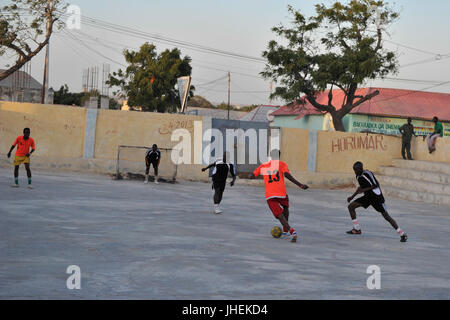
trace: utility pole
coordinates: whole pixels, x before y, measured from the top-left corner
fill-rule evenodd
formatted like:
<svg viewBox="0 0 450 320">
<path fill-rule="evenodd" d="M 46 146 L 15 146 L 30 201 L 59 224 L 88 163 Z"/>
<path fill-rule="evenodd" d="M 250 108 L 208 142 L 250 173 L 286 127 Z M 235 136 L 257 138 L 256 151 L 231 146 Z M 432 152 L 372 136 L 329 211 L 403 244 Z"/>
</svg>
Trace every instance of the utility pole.
<svg viewBox="0 0 450 320">
<path fill-rule="evenodd" d="M 49 66 L 49 49 L 50 39 L 48 39 L 46 46 L 45 64 L 44 67 L 44 75 L 42 91 L 41 103 L 44 104 L 47 102 L 47 96 L 48 80 L 49 74 L 48 76 Z M 50 21 L 52 17 L 51 6 L 51 0 L 48 0 L 46 10 L 46 33 L 49 34 L 49 30 L 51 27 L 51 21 Z"/>
<path fill-rule="evenodd" d="M 229 121 L 230 117 L 230 95 L 231 87 L 230 89 L 231 83 L 231 79 L 230 72 L 228 72 L 228 117 L 227 117 Z"/>
<path fill-rule="evenodd" d="M 47 102 L 47 97 L 48 79 L 49 59 L 49 41 L 46 46 L 46 53 L 45 57 L 44 74 L 42 91 L 41 103 L 44 104 Z"/>
</svg>

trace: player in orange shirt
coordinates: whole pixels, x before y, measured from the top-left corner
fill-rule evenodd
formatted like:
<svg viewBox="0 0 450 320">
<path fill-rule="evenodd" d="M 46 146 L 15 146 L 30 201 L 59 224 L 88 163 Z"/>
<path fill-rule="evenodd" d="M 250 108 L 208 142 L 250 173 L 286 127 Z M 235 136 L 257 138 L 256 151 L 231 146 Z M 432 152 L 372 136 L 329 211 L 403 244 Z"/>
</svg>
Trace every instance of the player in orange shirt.
<svg viewBox="0 0 450 320">
<path fill-rule="evenodd" d="M 27 171 L 28 181 L 28 188 L 32 189 L 32 178 L 30 166 L 30 156 L 35 150 L 35 144 L 34 140 L 30 136 L 30 129 L 26 127 L 23 131 L 23 136 L 18 136 L 15 141 L 7 155 L 9 159 L 11 157 L 11 153 L 16 146 L 17 146 L 14 162 L 14 168 L 15 166 L 14 172 L 15 184 L 11 187 L 19 187 L 18 179 L 19 175 L 19 168 L 20 164 L 24 164 Z"/>
<path fill-rule="evenodd" d="M 289 224 L 289 199 L 285 188 L 284 177 L 285 177 L 299 187 L 304 190 L 308 189 L 309 187 L 299 182 L 290 174 L 289 169 L 285 162 L 279 160 L 280 150 L 273 150 L 271 153 L 272 160 L 261 165 L 253 173 L 255 177 L 263 174 L 265 185 L 265 194 L 268 205 L 275 217 L 275 218 L 279 220 L 283 227 L 283 236 L 292 236 L 291 242 L 297 242 L 297 232 Z"/>
</svg>

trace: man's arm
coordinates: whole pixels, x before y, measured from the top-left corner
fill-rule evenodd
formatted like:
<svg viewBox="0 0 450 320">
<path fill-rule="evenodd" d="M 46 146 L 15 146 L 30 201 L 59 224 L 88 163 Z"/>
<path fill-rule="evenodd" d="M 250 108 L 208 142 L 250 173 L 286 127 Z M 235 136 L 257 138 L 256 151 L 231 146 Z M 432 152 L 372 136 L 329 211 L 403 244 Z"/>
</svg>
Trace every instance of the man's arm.
<svg viewBox="0 0 450 320">
<path fill-rule="evenodd" d="M 215 163 L 211 164 L 210 165 L 206 167 L 201 169 L 202 171 L 203 172 L 210 169 L 211 168 L 215 166 Z"/>
<path fill-rule="evenodd" d="M 35 150 L 36 149 L 32 149 L 31 152 L 29 152 L 26 156 L 26 157 L 30 157 L 31 155 Z"/>
<path fill-rule="evenodd" d="M 289 172 L 285 172 L 284 175 L 286 178 L 299 187 L 304 190 L 308 189 L 310 187 L 308 186 L 303 184 L 296 180 Z"/>
<path fill-rule="evenodd" d="M 15 146 L 16 145 L 12 145 L 7 155 L 8 158 L 12 157 L 11 156 L 11 152 L 14 150 Z"/>
<path fill-rule="evenodd" d="M 347 199 L 348 202 L 350 202 L 359 194 L 373 190 L 380 187 L 378 185 L 374 185 L 374 186 L 364 188 L 358 187 L 354 194 Z"/>
<path fill-rule="evenodd" d="M 236 178 L 235 169 L 234 165 L 230 165 L 230 171 L 232 178 L 232 182 L 231 180 L 230 186 L 234 186 L 234 185 Z"/>
</svg>

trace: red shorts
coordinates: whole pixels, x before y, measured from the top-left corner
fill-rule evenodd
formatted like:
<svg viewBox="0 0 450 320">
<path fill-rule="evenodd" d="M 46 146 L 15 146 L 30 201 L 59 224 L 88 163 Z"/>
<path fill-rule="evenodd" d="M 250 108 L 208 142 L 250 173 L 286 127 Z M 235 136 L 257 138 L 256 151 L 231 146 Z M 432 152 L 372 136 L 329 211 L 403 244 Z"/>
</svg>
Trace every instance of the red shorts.
<svg viewBox="0 0 450 320">
<path fill-rule="evenodd" d="M 268 205 L 272 212 L 276 219 L 277 218 L 284 212 L 284 207 L 290 208 L 289 207 L 289 199 L 287 195 L 286 194 L 286 198 L 272 198 L 267 200 Z"/>
</svg>

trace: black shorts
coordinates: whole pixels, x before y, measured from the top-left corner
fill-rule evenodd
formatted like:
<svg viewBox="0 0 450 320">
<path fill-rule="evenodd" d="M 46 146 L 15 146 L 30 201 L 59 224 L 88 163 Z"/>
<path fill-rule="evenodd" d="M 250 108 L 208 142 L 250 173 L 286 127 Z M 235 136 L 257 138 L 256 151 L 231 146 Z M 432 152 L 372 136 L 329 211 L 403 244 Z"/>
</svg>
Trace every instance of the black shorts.
<svg viewBox="0 0 450 320">
<path fill-rule="evenodd" d="M 151 165 L 152 165 L 155 171 L 156 176 L 157 175 L 158 169 L 158 162 L 156 161 L 151 161 L 153 162 L 149 162 L 147 163 L 146 161 L 146 169 L 149 170 Z"/>
<path fill-rule="evenodd" d="M 385 202 L 381 197 L 379 198 L 365 195 L 353 201 L 359 203 L 362 207 L 366 209 L 370 206 L 371 206 L 378 212 L 383 213 L 387 212 Z"/>
<path fill-rule="evenodd" d="M 222 181 L 213 181 L 212 189 L 213 187 L 213 189 L 222 193 L 224 192 L 226 185 L 226 180 Z"/>
</svg>

